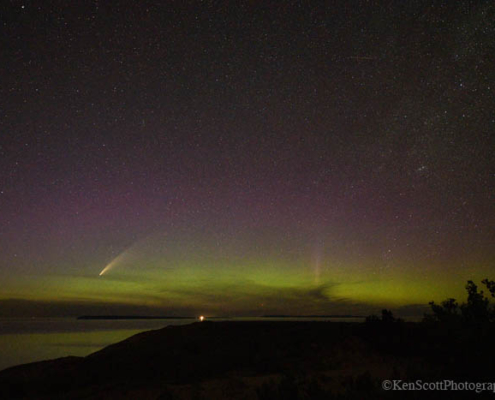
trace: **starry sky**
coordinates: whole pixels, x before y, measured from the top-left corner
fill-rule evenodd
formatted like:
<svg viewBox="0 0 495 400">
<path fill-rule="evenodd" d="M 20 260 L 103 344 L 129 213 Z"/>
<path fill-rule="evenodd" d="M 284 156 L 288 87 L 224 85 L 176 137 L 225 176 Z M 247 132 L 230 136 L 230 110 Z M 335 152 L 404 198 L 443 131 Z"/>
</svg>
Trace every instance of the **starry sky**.
<svg viewBox="0 0 495 400">
<path fill-rule="evenodd" d="M 402 315 L 418 314 L 429 301 L 455 297 L 463 301 L 466 279 L 495 278 L 495 61 L 495 5 L 490 1 L 168 1 L 86 0 L 81 2 L 12 0 L 1 5 L 0 69 L 0 316 L 22 316 L 133 313 L 181 315 L 367 314 L 388 306 Z"/>
</svg>

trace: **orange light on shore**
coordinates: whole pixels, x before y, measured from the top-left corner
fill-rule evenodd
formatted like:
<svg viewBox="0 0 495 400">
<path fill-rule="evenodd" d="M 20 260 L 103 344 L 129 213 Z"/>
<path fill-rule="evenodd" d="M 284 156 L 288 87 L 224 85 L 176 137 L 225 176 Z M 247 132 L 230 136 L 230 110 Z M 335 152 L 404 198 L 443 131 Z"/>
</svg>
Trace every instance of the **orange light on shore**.
<svg viewBox="0 0 495 400">
<path fill-rule="evenodd" d="M 205 318 L 202 314 L 199 318 L 199 319 L 201 322 L 204 321 Z"/>
</svg>

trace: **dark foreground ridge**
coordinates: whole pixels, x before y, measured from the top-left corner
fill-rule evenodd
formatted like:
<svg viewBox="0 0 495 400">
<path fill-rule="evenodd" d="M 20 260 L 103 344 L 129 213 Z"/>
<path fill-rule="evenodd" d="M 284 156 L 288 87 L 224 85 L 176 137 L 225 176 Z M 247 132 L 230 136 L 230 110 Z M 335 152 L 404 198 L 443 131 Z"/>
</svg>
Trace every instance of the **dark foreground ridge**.
<svg viewBox="0 0 495 400">
<path fill-rule="evenodd" d="M 0 399 L 237 399 L 352 399 L 396 398 L 399 394 L 408 398 L 465 398 L 475 392 L 449 392 L 419 391 L 404 393 L 382 390 L 382 380 L 400 379 L 406 381 L 422 380 L 428 382 L 450 379 L 460 382 L 494 382 L 495 350 L 491 345 L 495 332 L 493 325 L 472 326 L 407 323 L 357 323 L 314 321 L 213 322 L 205 321 L 144 332 L 85 357 L 69 357 L 13 367 L 0 372 Z"/>
</svg>

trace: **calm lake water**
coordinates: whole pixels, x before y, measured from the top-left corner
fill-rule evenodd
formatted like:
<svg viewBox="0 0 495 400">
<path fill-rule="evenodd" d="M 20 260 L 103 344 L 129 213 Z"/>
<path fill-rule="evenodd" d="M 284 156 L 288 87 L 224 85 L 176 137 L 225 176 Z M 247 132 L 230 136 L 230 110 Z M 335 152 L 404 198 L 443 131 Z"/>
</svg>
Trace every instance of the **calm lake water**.
<svg viewBox="0 0 495 400">
<path fill-rule="evenodd" d="M 78 320 L 74 318 L 36 318 L 32 319 L 0 319 L 0 370 L 20 364 L 68 356 L 86 356 L 109 345 L 123 340 L 137 333 L 153 329 L 159 329 L 169 325 L 177 325 L 193 323 L 194 319 L 164 320 Z"/>
<path fill-rule="evenodd" d="M 0 370 L 16 365 L 68 356 L 86 356 L 109 345 L 123 340 L 140 332 L 154 329 L 158 329 L 171 325 L 178 325 L 189 324 L 198 320 L 192 319 L 146 320 L 78 320 L 74 318 L 43 318 L 21 319 L 0 319 Z M 363 318 L 324 318 L 317 320 L 326 320 L 356 322 L 363 322 Z M 260 320 L 259 318 L 234 318 L 228 320 Z M 283 320 L 302 320 L 298 318 L 284 318 Z M 263 318 L 262 320 L 271 320 L 271 318 Z M 278 317 L 273 320 L 281 320 Z"/>
</svg>

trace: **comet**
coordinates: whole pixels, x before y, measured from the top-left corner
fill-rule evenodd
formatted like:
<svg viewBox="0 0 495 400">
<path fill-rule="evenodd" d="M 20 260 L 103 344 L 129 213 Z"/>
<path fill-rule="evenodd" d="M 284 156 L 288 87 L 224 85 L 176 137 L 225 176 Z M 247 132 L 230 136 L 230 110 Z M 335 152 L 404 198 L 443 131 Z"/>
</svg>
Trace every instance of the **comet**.
<svg viewBox="0 0 495 400">
<path fill-rule="evenodd" d="M 109 263 L 105 266 L 99 274 L 99 276 L 102 276 L 112 269 L 116 266 L 121 264 L 125 261 L 127 262 L 131 261 L 135 259 L 139 252 L 143 250 L 143 245 L 145 245 L 147 240 L 150 238 L 151 234 L 144 236 L 144 238 L 133 243 L 119 254 Z"/>
<path fill-rule="evenodd" d="M 109 264 L 107 264 L 104 268 L 99 274 L 99 276 L 101 276 L 105 274 L 105 272 L 106 272 L 112 268 L 118 261 L 119 257 L 114 258 Z"/>
<path fill-rule="evenodd" d="M 121 253 L 116 257 L 109 263 L 107 264 L 99 274 L 99 276 L 101 276 L 111 269 L 121 261 L 124 259 L 127 252 L 127 250 L 125 250 L 125 251 Z"/>
</svg>

